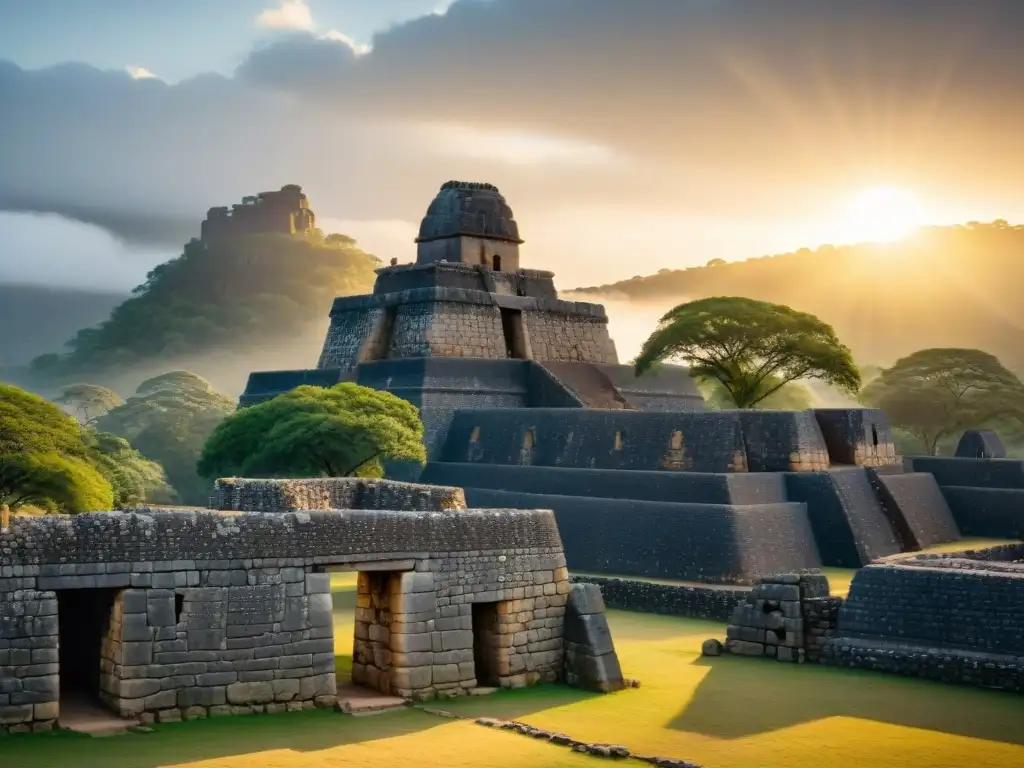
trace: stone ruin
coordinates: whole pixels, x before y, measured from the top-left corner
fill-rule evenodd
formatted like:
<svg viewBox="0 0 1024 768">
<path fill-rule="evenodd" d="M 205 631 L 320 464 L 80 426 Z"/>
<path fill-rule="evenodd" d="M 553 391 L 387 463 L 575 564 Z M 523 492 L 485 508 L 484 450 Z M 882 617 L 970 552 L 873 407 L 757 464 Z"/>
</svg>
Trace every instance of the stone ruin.
<svg viewBox="0 0 1024 768">
<path fill-rule="evenodd" d="M 208 210 L 207 217 L 202 223 L 200 241 L 207 244 L 229 237 L 263 234 L 282 234 L 286 235 L 305 234 L 312 232 L 316 226 L 315 215 L 309 207 L 309 201 L 299 185 L 289 184 L 276 191 L 262 192 L 254 196 L 243 198 L 242 202 L 229 207 L 213 207 Z"/>
<path fill-rule="evenodd" d="M 464 489 L 469 506 L 555 510 L 570 567 L 576 572 L 748 585 L 765 575 L 828 566 L 856 568 L 879 558 L 959 539 L 960 531 L 931 473 L 903 467 L 884 413 L 868 409 L 819 409 L 805 412 L 709 411 L 685 368 L 668 365 L 637 378 L 632 366 L 620 364 L 603 306 L 560 298 L 551 273 L 520 266 L 521 231 L 505 198 L 493 184 L 446 182 L 426 209 L 416 241 L 416 263 L 381 267 L 372 294 L 336 298 L 316 369 L 251 373 L 241 405 L 255 404 L 305 383 L 327 387 L 344 380 L 391 392 L 418 407 L 425 425 L 426 466 L 391 465 L 391 478 Z"/>
<path fill-rule="evenodd" d="M 826 635 L 834 625 L 835 614 L 843 600 L 831 597 L 828 579 L 820 572 L 780 574 L 764 577 L 750 591 L 744 603 L 736 607 L 727 628 L 725 647 L 716 639 L 705 642 L 704 651 L 707 655 L 715 655 L 723 650 L 728 653 L 744 656 L 765 656 L 784 662 L 818 661 L 822 657 Z"/>
<path fill-rule="evenodd" d="M 733 612 L 724 645 L 717 638 L 705 641 L 702 652 L 707 656 L 726 654 L 771 658 L 787 662 L 810 662 L 1024 693 L 1024 544 L 1014 543 L 984 549 L 935 554 L 901 555 L 883 559 L 856 572 L 846 599 L 829 594 L 828 580 L 819 573 L 791 573 L 764 577 Z"/>
<path fill-rule="evenodd" d="M 0 533 L 0 727 L 16 731 L 49 730 L 59 718 L 62 695 L 96 697 L 120 716 L 146 722 L 333 706 L 337 696 L 330 572 L 359 572 L 353 656 L 353 682 L 415 701 L 463 694 L 482 686 L 516 687 L 564 679 L 595 690 L 613 690 L 621 677 L 602 618 L 592 601 L 567 657 L 563 640 L 570 587 L 558 529 L 551 511 L 462 509 L 458 490 L 359 480 L 228 481 L 218 482 L 213 499 L 233 511 L 148 509 L 70 516 L 14 517 Z M 341 503 L 394 506 L 400 509 L 335 507 Z M 323 509 L 291 509 L 305 502 Z"/>
</svg>

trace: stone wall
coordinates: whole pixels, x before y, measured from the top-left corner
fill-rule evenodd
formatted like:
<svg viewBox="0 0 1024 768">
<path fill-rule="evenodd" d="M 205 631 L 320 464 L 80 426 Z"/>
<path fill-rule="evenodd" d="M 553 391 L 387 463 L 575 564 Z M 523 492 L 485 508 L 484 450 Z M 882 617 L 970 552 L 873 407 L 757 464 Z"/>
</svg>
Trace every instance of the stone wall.
<svg viewBox="0 0 1024 768">
<path fill-rule="evenodd" d="M 299 510 L 359 509 L 366 510 L 457 510 L 466 508 L 465 496 L 461 488 L 417 484 L 364 478 L 264 479 L 222 478 L 215 482 L 210 502 L 210 509 L 261 512 L 292 512 Z"/>
<path fill-rule="evenodd" d="M 631 611 L 680 616 L 727 623 L 737 605 L 743 603 L 749 592 L 749 588 L 704 587 L 695 585 L 665 584 L 649 581 L 588 576 L 570 576 L 570 583 L 591 583 L 599 586 L 605 602 L 610 608 Z"/>
<path fill-rule="evenodd" d="M 536 506 L 553 509 L 563 537 L 566 556 L 572 570 L 579 572 L 676 579 L 721 584 L 750 584 L 760 576 L 783 569 L 804 569 L 822 566 L 807 519 L 807 509 L 801 504 L 760 504 L 747 506 L 641 501 L 629 499 L 604 499 L 582 496 L 528 494 L 477 488 L 466 488 L 468 503 L 528 508 Z"/>
<path fill-rule="evenodd" d="M 502 359 L 507 357 L 500 311 L 494 305 L 437 301 L 432 303 L 409 304 L 398 307 L 392 341 L 388 354 L 388 358 L 401 358 L 434 356 Z"/>
<path fill-rule="evenodd" d="M 249 711 L 277 711 L 331 703 L 335 690 L 332 609 L 328 574 L 319 571 L 336 567 L 373 573 L 388 584 L 386 603 L 378 603 L 372 656 L 380 689 L 417 699 L 456 694 L 475 686 L 473 617 L 482 604 L 498 615 L 500 626 L 491 649 L 497 685 L 516 686 L 560 677 L 562 666 L 562 622 L 569 586 L 558 532 L 551 512 L 503 511 L 394 512 L 358 510 L 264 514 L 142 510 L 133 512 L 17 518 L 0 535 L 0 723 L 18 729 L 51 727 L 58 709 L 61 652 L 59 594 L 78 602 L 112 594 L 95 655 L 100 688 L 107 703 L 125 715 L 166 720 Z M 362 647 L 357 658 L 369 658 Z"/>
<path fill-rule="evenodd" d="M 839 610 L 835 636 L 827 639 L 823 650 L 825 663 L 947 682 L 1024 692 L 1024 554 L 1022 545 L 1012 545 L 981 554 L 959 553 L 898 558 L 859 570 L 854 579 L 847 599 Z"/>
<path fill-rule="evenodd" d="M 370 359 L 378 359 L 384 356 L 385 351 L 381 325 L 385 310 L 380 307 L 368 307 L 331 313 L 331 321 L 317 365 L 317 369 L 337 369 L 341 371 L 350 371 L 365 358 Z"/>
<path fill-rule="evenodd" d="M 540 361 L 584 362 L 603 364 L 618 364 L 618 355 L 607 328 L 607 318 L 538 311 L 523 312 L 523 320 L 534 358 Z"/>
<path fill-rule="evenodd" d="M 806 661 L 818 663 L 824 660 L 827 641 L 837 633 L 838 612 L 844 601 L 842 597 L 829 597 L 802 598 L 802 609 L 804 624 L 804 646 Z"/>
</svg>

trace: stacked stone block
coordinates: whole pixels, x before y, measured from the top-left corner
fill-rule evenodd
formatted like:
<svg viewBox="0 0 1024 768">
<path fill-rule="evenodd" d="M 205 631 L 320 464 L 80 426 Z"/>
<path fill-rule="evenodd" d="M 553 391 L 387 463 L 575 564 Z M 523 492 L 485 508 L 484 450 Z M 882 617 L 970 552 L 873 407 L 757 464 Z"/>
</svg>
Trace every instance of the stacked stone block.
<svg viewBox="0 0 1024 768">
<path fill-rule="evenodd" d="M 803 662 L 806 658 L 806 625 L 803 604 L 804 600 L 828 597 L 829 592 L 828 579 L 819 573 L 788 573 L 763 578 L 751 591 L 744 604 L 737 607 L 727 628 L 726 651 L 735 655 L 772 657 L 784 662 Z"/>
<path fill-rule="evenodd" d="M 524 325 L 534 358 L 540 361 L 550 361 L 607 364 L 613 365 L 618 364 L 618 354 L 607 329 L 607 317 L 583 315 L 576 316 L 560 312 L 524 312 Z"/>
<path fill-rule="evenodd" d="M 215 482 L 210 503 L 212 509 L 227 511 L 286 512 L 301 510 L 327 510 L 350 509 L 373 510 L 410 510 L 437 511 L 466 509 L 466 503 L 463 489 L 443 486 L 434 486 L 375 479 L 353 478 L 268 479 L 223 478 Z"/>
<path fill-rule="evenodd" d="M 361 572 L 359 640 L 356 649 L 358 679 L 391 693 L 418 699 L 459 694 L 476 685 L 476 657 L 494 669 L 498 685 L 513 687 L 562 676 L 562 617 L 569 588 L 558 530 L 551 512 L 511 510 L 393 511 L 356 510 L 260 514 L 160 510 L 15 519 L 0 536 L 0 722 L 17 730 L 49 728 L 59 713 L 59 590 L 74 598 L 109 589 L 113 595 L 96 664 L 101 698 L 119 714 L 147 721 L 287 710 L 331 704 L 336 693 L 332 607 L 327 568 L 340 567 Z M 493 607 L 493 642 L 474 642 L 474 604 Z"/>
<path fill-rule="evenodd" d="M 7 729 L 13 732 L 43 731 L 52 729 L 59 712 L 58 641 L 57 606 L 56 596 L 52 591 L 35 589 L 35 574 L 38 569 L 30 566 L 3 566 L 0 570 L 0 733 Z"/>
<path fill-rule="evenodd" d="M 806 661 L 815 663 L 822 662 L 825 657 L 825 649 L 829 638 L 835 636 L 836 632 L 839 610 L 843 603 L 843 597 L 827 597 L 807 598 L 802 600 L 802 607 L 804 623 L 804 646 Z"/>
<path fill-rule="evenodd" d="M 624 689 L 625 684 L 605 614 L 605 607 L 600 587 L 595 584 L 577 583 L 572 585 L 568 606 L 565 616 L 565 668 L 566 682 L 586 690 L 609 692 Z"/>
</svg>

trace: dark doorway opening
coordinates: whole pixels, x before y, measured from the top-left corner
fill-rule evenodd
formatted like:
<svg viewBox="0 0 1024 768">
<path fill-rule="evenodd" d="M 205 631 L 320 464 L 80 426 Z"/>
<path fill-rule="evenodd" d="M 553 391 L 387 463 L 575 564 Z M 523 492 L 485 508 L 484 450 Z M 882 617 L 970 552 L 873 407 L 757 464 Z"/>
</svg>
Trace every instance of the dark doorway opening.
<svg viewBox="0 0 1024 768">
<path fill-rule="evenodd" d="M 525 334 L 522 311 L 512 309 L 500 308 L 503 332 L 505 340 L 507 357 L 517 359 L 527 359 Z"/>
<path fill-rule="evenodd" d="M 111 615 L 118 589 L 79 589 L 58 591 L 59 673 L 62 700 L 68 696 L 100 701 L 101 658 L 104 642 L 108 633 Z"/>
<path fill-rule="evenodd" d="M 501 256 L 496 254 L 495 254 L 493 258 L 493 271 L 501 271 Z"/>
<path fill-rule="evenodd" d="M 873 424 L 871 428 L 872 434 L 873 446 L 876 447 L 879 445 L 879 439 L 877 429 Z"/>
<path fill-rule="evenodd" d="M 477 685 L 481 687 L 495 687 L 499 685 L 500 671 L 498 667 L 498 657 L 499 649 L 498 642 L 499 628 L 497 603 L 472 603 L 472 613 L 474 660 Z"/>
</svg>

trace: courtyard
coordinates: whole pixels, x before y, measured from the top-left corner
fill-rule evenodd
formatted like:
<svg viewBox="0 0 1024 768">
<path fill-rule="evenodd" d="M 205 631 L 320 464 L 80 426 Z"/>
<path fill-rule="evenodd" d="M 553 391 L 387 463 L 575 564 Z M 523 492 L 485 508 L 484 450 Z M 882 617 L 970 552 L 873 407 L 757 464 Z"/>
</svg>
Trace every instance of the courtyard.
<svg viewBox="0 0 1024 768">
<path fill-rule="evenodd" d="M 641 681 L 642 687 L 603 697 L 553 685 L 430 704 L 461 717 L 511 718 L 587 741 L 623 744 L 636 753 L 686 759 L 710 768 L 805 768 L 816 767 L 941 768 L 964 763 L 981 768 L 1024 764 L 1024 737 L 1019 696 L 853 671 L 729 657 L 701 658 L 701 641 L 725 635 L 723 624 L 610 610 L 609 617 L 625 675 Z M 4 738 L 0 743 L 0 763 L 6 768 L 27 768 L 63 764 L 86 768 L 319 768 L 352 765 L 481 766 L 501 768 L 601 765 L 602 759 L 570 753 L 566 748 L 409 708 L 366 718 L 321 711 L 220 719 L 154 726 L 154 733 L 102 738 L 63 733 Z M 350 669 L 355 574 L 338 574 L 333 577 L 335 632 L 339 683 Z"/>
</svg>

